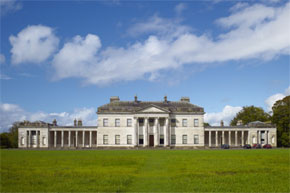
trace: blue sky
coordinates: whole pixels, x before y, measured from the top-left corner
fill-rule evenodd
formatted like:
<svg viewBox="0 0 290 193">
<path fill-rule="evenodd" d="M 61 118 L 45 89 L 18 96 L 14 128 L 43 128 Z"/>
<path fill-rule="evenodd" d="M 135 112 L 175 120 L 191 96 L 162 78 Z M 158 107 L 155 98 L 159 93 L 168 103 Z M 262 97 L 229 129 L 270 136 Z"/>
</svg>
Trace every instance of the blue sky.
<svg viewBox="0 0 290 193">
<path fill-rule="evenodd" d="M 51 122 L 55 117 L 60 124 L 71 125 L 74 118 L 80 118 L 88 125 L 96 125 L 96 112 L 97 107 L 108 102 L 111 96 L 118 96 L 123 100 L 133 100 L 135 93 L 142 100 L 162 101 L 165 94 L 169 100 L 178 100 L 183 96 L 189 96 L 192 103 L 204 107 L 207 113 L 205 117 L 206 121 L 214 125 L 219 123 L 222 118 L 227 124 L 243 106 L 255 105 L 270 111 L 272 104 L 290 93 L 289 85 L 290 13 L 290 2 L 281 0 L 262 1 L 107 1 L 30 1 L 1 0 L 1 83 L 0 130 L 4 131 L 15 121 L 27 119 L 32 121 L 41 120 Z"/>
</svg>

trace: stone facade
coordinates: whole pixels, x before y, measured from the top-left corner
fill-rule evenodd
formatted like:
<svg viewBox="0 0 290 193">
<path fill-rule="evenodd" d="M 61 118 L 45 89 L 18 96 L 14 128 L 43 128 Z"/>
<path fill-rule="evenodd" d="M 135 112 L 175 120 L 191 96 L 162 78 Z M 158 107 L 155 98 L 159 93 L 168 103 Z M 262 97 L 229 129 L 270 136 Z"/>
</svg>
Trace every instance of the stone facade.
<svg viewBox="0 0 290 193">
<path fill-rule="evenodd" d="M 166 96 L 163 101 L 139 101 L 136 96 L 133 101 L 120 101 L 118 97 L 111 97 L 110 102 L 98 108 L 98 126 L 83 126 L 81 120 L 74 120 L 74 126 L 58 126 L 56 120 L 51 124 L 41 122 L 33 125 L 29 124 L 25 124 L 19 128 L 19 148 L 106 148 L 119 147 L 132 148 L 136 147 L 140 148 L 145 147 L 197 148 L 210 147 L 218 147 L 222 144 L 229 144 L 233 147 L 239 147 L 245 144 L 270 144 L 275 147 L 276 145 L 276 127 L 259 122 L 254 122 L 245 126 L 225 127 L 222 122 L 220 127 L 204 127 L 204 108 L 191 104 L 188 97 L 182 97 L 180 101 L 168 101 Z"/>
</svg>

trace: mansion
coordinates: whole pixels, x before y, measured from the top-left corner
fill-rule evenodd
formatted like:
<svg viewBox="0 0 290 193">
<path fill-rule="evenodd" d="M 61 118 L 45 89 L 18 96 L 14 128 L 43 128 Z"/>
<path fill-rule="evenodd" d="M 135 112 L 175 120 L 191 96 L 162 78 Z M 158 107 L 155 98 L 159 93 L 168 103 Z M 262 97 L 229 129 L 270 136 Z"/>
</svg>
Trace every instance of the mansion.
<svg viewBox="0 0 290 193">
<path fill-rule="evenodd" d="M 25 148 L 115 148 L 134 148 L 153 147 L 176 148 L 194 148 L 219 147 L 223 144 L 228 144 L 232 147 L 240 147 L 246 144 L 270 144 L 276 148 L 276 128 L 272 125 L 257 121 L 244 125 L 240 122 L 235 126 L 224 126 L 222 120 L 220 126 L 204 126 L 204 109 L 191 103 L 189 97 L 183 97 L 178 101 L 168 101 L 166 95 L 163 101 L 139 101 L 136 95 L 133 101 L 122 101 L 117 97 L 111 97 L 109 103 L 99 107 L 97 113 L 98 115 L 97 126 L 84 126 L 81 120 L 74 120 L 73 126 L 59 126 L 55 119 L 52 124 L 39 121 L 32 123 L 25 122 L 18 130 L 18 148 Z"/>
</svg>

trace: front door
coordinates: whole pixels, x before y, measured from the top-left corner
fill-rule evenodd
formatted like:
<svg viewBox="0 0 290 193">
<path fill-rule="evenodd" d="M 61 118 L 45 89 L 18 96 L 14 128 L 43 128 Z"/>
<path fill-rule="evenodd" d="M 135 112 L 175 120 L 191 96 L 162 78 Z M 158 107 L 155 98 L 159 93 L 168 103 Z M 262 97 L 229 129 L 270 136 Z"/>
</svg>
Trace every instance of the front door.
<svg viewBox="0 0 290 193">
<path fill-rule="evenodd" d="M 154 135 L 149 135 L 149 146 L 152 147 L 154 146 Z"/>
</svg>

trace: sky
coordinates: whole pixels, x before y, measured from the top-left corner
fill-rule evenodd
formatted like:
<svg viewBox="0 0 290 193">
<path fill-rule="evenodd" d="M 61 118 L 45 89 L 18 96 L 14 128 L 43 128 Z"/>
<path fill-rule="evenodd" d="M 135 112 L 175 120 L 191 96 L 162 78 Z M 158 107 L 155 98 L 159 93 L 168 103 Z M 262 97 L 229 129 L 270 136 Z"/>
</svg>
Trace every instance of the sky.
<svg viewBox="0 0 290 193">
<path fill-rule="evenodd" d="M 243 107 L 253 105 L 262 108 L 269 113 L 273 104 L 277 101 L 290 94 L 289 80 L 290 28 L 290 2 L 285 0 L 227 1 L 222 0 L 204 1 L 97 1 L 30 1 L 0 0 L 1 41 L 0 60 L 1 66 L 0 79 L 1 83 L 0 120 L 0 132 L 6 131 L 15 121 L 27 120 L 34 121 L 39 120 L 50 122 L 56 118 L 59 125 L 72 125 L 75 118 L 83 120 L 84 125 L 97 125 L 97 107 L 108 103 L 111 96 L 117 96 L 126 101 L 133 100 L 136 94 L 141 101 L 162 101 L 165 94 L 170 101 L 178 101 L 183 96 L 190 97 L 191 103 L 205 108 L 205 121 L 213 125 L 218 125 L 222 119 L 227 124 Z"/>
</svg>

